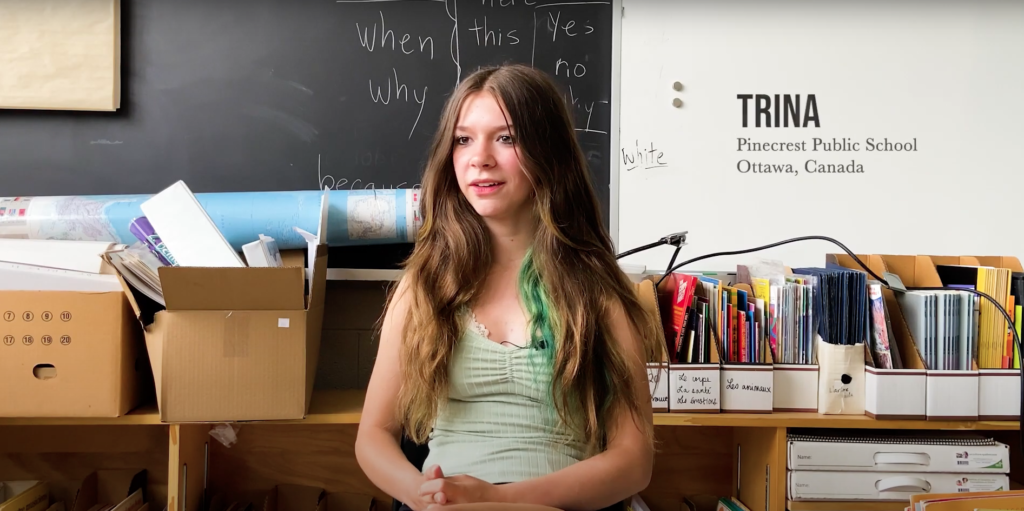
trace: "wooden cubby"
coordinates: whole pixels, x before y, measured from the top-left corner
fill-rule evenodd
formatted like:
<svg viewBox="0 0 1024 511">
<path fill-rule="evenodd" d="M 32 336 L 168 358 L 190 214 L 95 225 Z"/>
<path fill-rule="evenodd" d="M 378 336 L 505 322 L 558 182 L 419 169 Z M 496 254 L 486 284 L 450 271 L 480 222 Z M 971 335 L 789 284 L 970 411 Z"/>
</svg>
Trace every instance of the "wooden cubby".
<svg viewBox="0 0 1024 511">
<path fill-rule="evenodd" d="M 307 417 L 303 420 L 238 423 L 237 443 L 227 448 L 209 434 L 212 424 L 161 424 L 155 404 L 145 405 L 122 417 L 109 419 L 0 418 L 0 480 L 39 479 L 70 481 L 57 487 L 59 492 L 72 492 L 79 479 L 96 469 L 145 468 L 148 472 L 150 511 L 199 511 L 207 498 L 219 493 L 235 499 L 258 499 L 278 484 L 301 484 L 321 487 L 329 492 L 361 493 L 376 497 L 378 510 L 390 509 L 391 498 L 373 486 L 359 468 L 354 455 L 354 443 L 375 348 L 372 329 L 380 314 L 387 286 L 376 273 L 363 280 L 329 281 L 323 338 L 315 391 Z M 742 414 L 734 413 L 656 413 L 658 448 L 652 482 L 641 495 L 654 511 L 684 510 L 683 497 L 703 496 L 702 502 L 715 497 L 735 495 L 752 511 L 852 511 L 838 504 L 787 503 L 786 497 L 786 435 L 790 428 L 981 430 L 1014 447 L 1011 480 L 1024 481 L 1018 472 L 1024 465 L 1019 455 L 1018 422 L 915 421 L 875 420 L 865 416 L 826 416 L 813 413 Z M 856 510 L 891 511 L 903 508 L 889 503 L 858 504 Z"/>
<path fill-rule="evenodd" d="M 378 499 L 377 509 L 387 509 L 391 499 L 372 485 L 359 468 L 354 455 L 354 443 L 364 395 L 360 390 L 318 391 L 314 396 L 309 415 L 303 420 L 238 423 L 237 443 L 227 448 L 209 434 L 211 424 L 161 424 L 155 407 L 149 405 L 117 419 L 0 419 L 0 479 L 40 479 L 70 481 L 59 490 L 73 494 L 75 483 L 93 470 L 109 468 L 147 468 L 150 497 L 158 510 L 166 503 L 168 511 L 198 511 L 205 497 L 220 493 L 236 498 L 257 498 L 277 484 L 299 484 L 317 486 L 332 492 L 371 494 Z M 642 495 L 655 510 L 680 510 L 684 495 L 736 495 L 753 511 L 805 511 L 807 503 L 786 504 L 786 435 L 789 428 L 819 428 L 983 430 L 1014 446 L 1015 461 L 1019 461 L 1018 422 L 883 421 L 861 416 L 826 416 L 810 413 L 738 414 L 703 414 L 655 413 L 659 444 L 652 481 Z M 890 509 L 883 504 L 871 504 L 881 511 Z M 1017 462 L 1012 479 L 1019 482 Z"/>
</svg>

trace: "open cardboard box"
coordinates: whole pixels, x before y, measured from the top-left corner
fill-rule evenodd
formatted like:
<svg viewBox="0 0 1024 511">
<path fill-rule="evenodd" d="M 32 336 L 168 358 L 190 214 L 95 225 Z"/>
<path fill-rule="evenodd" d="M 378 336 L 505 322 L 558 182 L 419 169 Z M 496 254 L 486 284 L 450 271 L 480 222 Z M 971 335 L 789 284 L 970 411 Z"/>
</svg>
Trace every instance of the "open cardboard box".
<svg viewBox="0 0 1024 511">
<path fill-rule="evenodd" d="M 121 277 L 121 284 L 143 328 L 152 368 L 161 420 L 165 422 L 223 422 L 304 418 L 309 408 L 318 360 L 323 319 L 327 257 L 327 223 L 328 195 L 326 190 L 321 200 L 317 235 L 299 231 L 308 243 L 307 251 L 282 251 L 283 267 L 201 267 L 163 266 L 158 269 L 165 308 L 136 291 Z"/>
<path fill-rule="evenodd" d="M 669 412 L 669 394 L 668 389 L 669 383 L 668 362 L 666 358 L 660 361 L 648 361 L 646 365 L 653 412 Z M 653 277 L 648 277 L 634 283 L 634 287 L 642 306 L 656 318 L 658 325 L 661 325 L 661 319 L 658 298 Z M 659 328 L 659 337 L 654 340 L 664 347 L 666 342 L 663 331 Z"/>
<path fill-rule="evenodd" d="M 764 363 L 737 363 L 723 362 L 721 366 L 720 386 L 721 384 L 721 412 L 749 413 L 772 413 L 773 409 L 774 378 L 773 369 L 774 360 L 771 349 L 766 349 Z M 753 296 L 753 291 L 749 285 L 741 283 L 734 283 L 733 287 L 746 291 L 749 296 Z M 786 273 L 791 275 L 791 271 L 787 266 Z"/>
<path fill-rule="evenodd" d="M 89 511 L 100 505 L 114 505 L 115 509 L 136 510 L 142 509 L 148 498 L 146 494 L 148 473 L 145 469 L 114 469 L 112 470 L 98 470 L 85 477 L 74 498 L 73 504 L 66 509 L 70 511 Z M 131 496 L 136 497 L 128 502 Z"/>
<path fill-rule="evenodd" d="M 717 343 L 712 338 L 711 363 L 703 364 L 671 364 L 668 369 L 669 379 L 669 408 L 671 412 L 692 412 L 717 413 L 721 411 L 722 374 L 717 351 Z"/>
<path fill-rule="evenodd" d="M 136 314 L 143 326 L 155 382 L 161 420 L 165 422 L 220 422 L 303 418 L 308 410 L 319 354 L 324 304 L 327 246 L 322 242 L 310 249 L 309 267 L 313 270 L 307 293 L 307 274 L 302 251 L 282 251 L 284 267 L 254 268 L 160 267 L 159 272 L 167 309 L 154 312 L 122 281 Z"/>
<path fill-rule="evenodd" d="M 725 412 L 748 413 L 773 413 L 773 392 L 774 384 L 773 367 L 771 363 L 763 364 L 753 364 L 727 363 L 722 365 L 721 373 L 722 389 L 722 401 L 721 410 Z"/>
<path fill-rule="evenodd" d="M 711 364 L 671 364 L 666 353 L 662 361 L 647 363 L 649 383 L 652 395 L 652 407 L 654 412 L 697 412 L 716 413 L 720 410 L 721 396 L 721 379 L 719 359 L 719 347 L 712 338 Z M 659 300 L 659 292 L 655 290 L 656 278 L 650 277 L 637 284 L 637 290 L 645 307 L 657 317 L 660 326 L 658 342 L 667 347 L 662 315 L 670 309 L 662 309 L 663 300 Z M 667 296 L 673 294 L 662 289 L 660 294 Z"/>
<path fill-rule="evenodd" d="M 692 364 L 688 363 L 672 364 L 668 365 L 669 387 L 669 411 L 674 412 L 686 412 L 717 413 L 721 412 L 722 392 L 722 377 L 720 359 L 720 347 L 714 334 L 710 340 L 710 363 Z"/>
<path fill-rule="evenodd" d="M 875 367 L 870 354 L 870 346 L 865 343 L 865 415 L 877 419 L 925 419 L 927 415 L 927 373 L 923 362 L 915 346 L 898 301 L 893 291 L 883 287 L 882 293 L 892 329 L 889 333 L 889 341 L 899 350 L 904 369 L 886 369 Z M 884 277 L 884 273 L 891 271 L 888 267 L 884 255 L 856 255 L 876 274 Z M 826 260 L 847 268 L 864 271 L 862 267 L 847 254 L 827 254 Z"/>
<path fill-rule="evenodd" d="M 773 411 L 786 412 L 818 412 L 818 390 L 819 366 L 815 364 L 773 364 L 773 379 L 774 383 L 773 396 Z"/>
<path fill-rule="evenodd" d="M 1020 416 L 1021 394 L 1020 369 L 989 369 L 979 368 L 976 359 L 974 365 L 978 372 L 978 420 L 1018 420 Z M 1018 257 L 1008 256 L 929 256 L 934 264 L 985 266 L 1008 269 L 1012 272 L 1024 272 Z M 1013 317 L 1015 311 L 1006 311 Z"/>
<path fill-rule="evenodd" d="M 670 366 L 668 362 L 648 362 L 647 367 L 648 380 L 651 394 L 651 403 L 653 412 L 669 412 L 669 368 Z"/>
<path fill-rule="evenodd" d="M 926 369 L 927 390 L 926 395 L 926 417 L 930 420 L 978 420 L 979 384 L 976 359 L 972 365 L 973 369 L 962 371 L 936 370 Z M 897 255 L 882 255 L 883 260 L 890 272 L 898 276 L 906 287 L 942 287 L 942 282 L 935 268 L 936 263 L 930 256 L 922 255 L 901 256 Z M 914 368 L 926 368 L 923 360 L 913 341 L 908 329 L 905 336 L 911 340 L 905 350 L 901 344 L 901 355 L 905 366 L 910 362 Z"/>
</svg>

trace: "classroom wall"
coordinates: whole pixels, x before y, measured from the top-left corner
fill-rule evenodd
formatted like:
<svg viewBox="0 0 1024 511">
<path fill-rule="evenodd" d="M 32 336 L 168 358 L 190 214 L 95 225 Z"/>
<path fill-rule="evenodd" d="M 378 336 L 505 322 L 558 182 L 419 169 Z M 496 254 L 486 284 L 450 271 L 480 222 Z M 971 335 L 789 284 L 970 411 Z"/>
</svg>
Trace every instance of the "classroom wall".
<svg viewBox="0 0 1024 511">
<path fill-rule="evenodd" d="M 648 243 L 674 231 L 689 230 L 689 241 L 676 262 L 710 252 L 748 248 L 797 236 L 817 234 L 833 237 L 858 253 L 1003 254 L 1024 257 L 1024 239 L 1014 227 L 1024 189 L 1019 141 L 1024 140 L 1024 93 L 1024 2 L 981 0 L 976 2 L 872 1 L 864 2 L 661 0 L 622 0 L 618 241 L 620 251 Z M 330 282 L 317 388 L 365 388 L 377 349 L 375 323 L 382 313 L 387 282 Z M 757 254 L 714 258 L 686 268 L 696 270 L 728 270 L 754 257 L 778 258 L 793 266 L 824 265 L 824 254 L 841 250 L 825 241 L 811 241 L 781 246 Z M 774 127 L 756 125 L 756 99 L 749 100 L 746 128 L 738 94 L 801 95 L 800 126 Z M 665 246 L 625 258 L 623 262 L 647 265 L 653 271 L 663 271 L 673 250 Z M 803 144 L 807 151 L 738 151 L 739 140 Z M 806 161 L 860 166 L 862 173 L 808 173 Z M 916 143 L 914 152 L 871 151 L 867 139 Z M 793 173 L 739 172 L 742 162 L 792 166 Z M 818 122 L 804 125 L 808 95 L 814 94 Z M 836 151 L 815 150 L 815 140 L 843 145 Z"/>
<path fill-rule="evenodd" d="M 877 1 L 802 1 L 623 0 L 618 213 L 620 250 L 652 242 L 669 233 L 688 229 L 690 241 L 678 260 L 712 252 L 748 248 L 796 236 L 818 234 L 834 237 L 857 253 L 999 254 L 1024 256 L 1024 236 L 1017 234 L 1024 178 L 1020 156 L 1024 108 L 1024 2 L 981 0 L 975 2 Z M 734 269 L 737 263 L 757 256 L 780 259 L 793 266 L 824 265 L 824 254 L 840 250 L 831 244 L 816 241 L 784 246 L 750 256 L 723 257 L 698 263 L 688 270 Z M 800 113 L 785 126 L 777 126 L 773 104 L 770 127 L 755 120 L 756 97 L 748 100 L 744 119 L 742 94 L 800 99 Z M 623 260 L 663 272 L 673 249 L 665 246 Z M 790 142 L 804 146 L 802 152 L 740 150 L 740 139 L 756 142 Z M 910 143 L 911 151 L 872 151 L 868 141 Z M 843 173 L 808 172 L 816 164 L 846 166 Z M 812 94 L 817 109 L 806 110 Z M 835 140 L 838 150 L 824 150 Z"/>
</svg>

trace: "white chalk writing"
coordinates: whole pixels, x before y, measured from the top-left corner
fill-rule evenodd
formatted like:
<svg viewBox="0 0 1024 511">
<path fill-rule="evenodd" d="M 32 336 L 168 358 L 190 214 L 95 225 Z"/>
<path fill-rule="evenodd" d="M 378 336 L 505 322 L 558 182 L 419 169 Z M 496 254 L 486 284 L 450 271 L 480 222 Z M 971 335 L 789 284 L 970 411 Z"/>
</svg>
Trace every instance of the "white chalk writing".
<svg viewBox="0 0 1024 511">
<path fill-rule="evenodd" d="M 407 55 L 417 52 L 425 53 L 429 50 L 430 60 L 434 58 L 434 46 L 432 37 L 425 37 L 419 36 L 413 41 L 413 36 L 407 32 L 396 42 L 396 36 L 394 31 L 386 28 L 385 19 L 383 11 L 379 11 L 380 21 L 380 40 L 377 39 L 378 27 L 376 21 L 372 25 L 372 33 L 369 26 L 362 26 L 357 22 L 355 23 L 357 35 L 361 46 L 372 53 L 375 48 L 384 49 L 390 41 L 390 50 L 399 51 Z"/>
</svg>

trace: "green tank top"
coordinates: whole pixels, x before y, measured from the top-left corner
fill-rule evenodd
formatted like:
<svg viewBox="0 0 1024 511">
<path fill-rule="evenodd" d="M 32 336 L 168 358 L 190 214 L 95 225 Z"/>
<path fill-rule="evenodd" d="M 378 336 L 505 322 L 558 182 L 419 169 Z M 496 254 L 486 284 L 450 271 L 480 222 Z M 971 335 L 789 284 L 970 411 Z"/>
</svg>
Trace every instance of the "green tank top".
<svg viewBox="0 0 1024 511">
<path fill-rule="evenodd" d="M 465 333 L 456 344 L 450 366 L 449 398 L 437 417 L 428 443 L 429 454 L 424 463 L 425 468 L 437 463 L 445 475 L 465 474 L 493 483 L 514 482 L 542 476 L 569 466 L 585 458 L 585 445 L 574 438 L 558 419 L 549 399 L 551 370 L 528 360 L 532 348 L 497 344 L 488 338 L 486 329 L 477 323 L 471 314 L 467 313 Z"/>
</svg>

